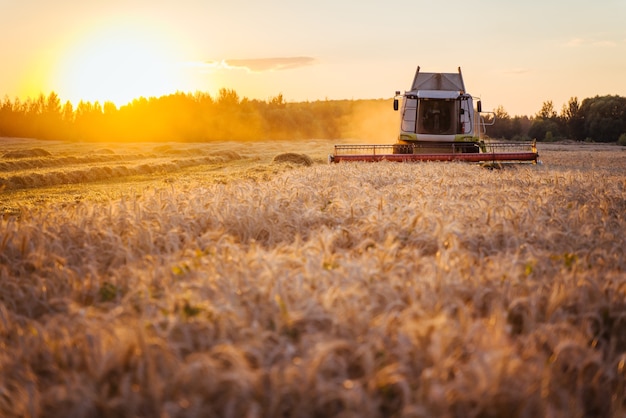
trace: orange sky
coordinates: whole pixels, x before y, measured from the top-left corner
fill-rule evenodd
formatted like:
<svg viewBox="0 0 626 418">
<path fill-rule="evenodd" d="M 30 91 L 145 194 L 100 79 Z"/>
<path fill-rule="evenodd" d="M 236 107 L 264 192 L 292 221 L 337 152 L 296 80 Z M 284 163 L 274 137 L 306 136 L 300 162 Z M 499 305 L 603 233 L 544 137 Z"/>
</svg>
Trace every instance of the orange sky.
<svg viewBox="0 0 626 418">
<path fill-rule="evenodd" d="M 557 110 L 573 96 L 583 98 L 607 94 L 626 95 L 626 32 L 623 28 L 626 6 L 624 0 L 600 0 L 595 2 L 530 0 L 512 3 L 492 0 L 432 2 L 428 1 L 321 0 L 305 2 L 270 0 L 262 2 L 235 0 L 122 1 L 92 2 L 73 0 L 1 0 L 0 29 L 1 36 L 0 95 L 25 98 L 56 91 L 63 100 L 115 101 L 119 106 L 138 96 L 158 96 L 177 91 L 204 91 L 214 95 L 223 87 L 234 89 L 242 96 L 264 100 L 282 93 L 287 101 L 327 99 L 371 99 L 392 97 L 395 90 L 408 90 L 417 64 L 425 71 L 454 71 L 461 65 L 469 92 L 482 98 L 486 110 L 501 105 L 512 115 L 533 115 L 545 100 L 552 100 Z"/>
</svg>

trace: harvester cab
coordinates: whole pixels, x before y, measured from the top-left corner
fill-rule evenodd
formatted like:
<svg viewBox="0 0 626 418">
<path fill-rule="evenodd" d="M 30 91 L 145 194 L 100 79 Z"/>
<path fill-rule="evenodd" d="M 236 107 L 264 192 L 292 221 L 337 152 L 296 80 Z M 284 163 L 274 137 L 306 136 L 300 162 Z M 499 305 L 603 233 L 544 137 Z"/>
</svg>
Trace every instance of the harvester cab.
<svg viewBox="0 0 626 418">
<path fill-rule="evenodd" d="M 466 93 L 460 68 L 458 73 L 423 73 L 418 66 L 413 82 L 412 88 L 401 96 L 398 90 L 394 99 L 394 110 L 398 109 L 398 99 L 402 97 L 401 125 L 398 139 L 400 143 L 435 142 L 468 142 L 474 140 L 474 113 L 472 96 Z"/>
<path fill-rule="evenodd" d="M 456 160 L 478 162 L 492 161 L 537 162 L 538 155 L 535 142 L 493 142 L 484 140 L 481 136 L 487 126 L 493 124 L 495 120 L 494 112 L 483 112 L 480 99 L 476 103 L 474 110 L 474 97 L 466 92 L 460 66 L 457 73 L 433 73 L 421 72 L 418 65 L 410 90 L 402 94 L 397 90 L 393 102 L 394 111 L 400 111 L 400 127 L 397 142 L 392 145 L 336 145 L 334 154 L 328 157 L 330 162 L 349 161 L 377 161 L 381 160 L 404 161 L 449 161 Z M 492 115 L 486 123 L 483 113 Z"/>
</svg>

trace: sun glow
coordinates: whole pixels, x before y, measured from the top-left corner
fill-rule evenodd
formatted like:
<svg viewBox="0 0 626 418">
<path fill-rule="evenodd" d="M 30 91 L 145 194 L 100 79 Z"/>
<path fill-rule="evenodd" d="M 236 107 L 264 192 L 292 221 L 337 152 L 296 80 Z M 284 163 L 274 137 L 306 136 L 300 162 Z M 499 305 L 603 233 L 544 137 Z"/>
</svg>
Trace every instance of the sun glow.
<svg viewBox="0 0 626 418">
<path fill-rule="evenodd" d="M 82 100 L 103 102 L 110 101 L 118 105 L 123 105 L 138 97 L 159 96 L 186 89 L 185 77 L 182 73 L 181 59 L 173 41 L 155 30 L 149 30 L 145 28 L 122 26 L 114 26 L 95 32 L 71 46 L 56 75 L 55 84 L 60 95 L 74 102 Z"/>
</svg>

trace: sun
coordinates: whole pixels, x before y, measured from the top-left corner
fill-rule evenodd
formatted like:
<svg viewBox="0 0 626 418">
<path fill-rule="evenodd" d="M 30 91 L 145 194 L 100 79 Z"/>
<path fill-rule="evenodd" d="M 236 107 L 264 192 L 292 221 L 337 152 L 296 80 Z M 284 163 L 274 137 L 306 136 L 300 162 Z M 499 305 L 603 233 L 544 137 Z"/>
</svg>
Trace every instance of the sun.
<svg viewBox="0 0 626 418">
<path fill-rule="evenodd" d="M 112 102 L 119 106 L 128 103 L 139 96 L 147 97 L 164 95 L 185 89 L 185 80 L 181 73 L 175 41 L 153 29 L 141 27 L 113 25 L 93 32 L 68 47 L 66 54 L 57 70 L 56 79 L 57 89 L 60 95 L 72 101 Z"/>
</svg>

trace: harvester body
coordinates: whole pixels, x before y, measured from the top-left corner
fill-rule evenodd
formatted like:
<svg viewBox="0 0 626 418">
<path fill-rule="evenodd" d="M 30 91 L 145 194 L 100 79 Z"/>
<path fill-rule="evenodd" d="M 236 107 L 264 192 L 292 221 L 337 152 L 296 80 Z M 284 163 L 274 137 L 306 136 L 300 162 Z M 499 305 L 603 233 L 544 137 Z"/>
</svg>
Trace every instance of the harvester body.
<svg viewBox="0 0 626 418">
<path fill-rule="evenodd" d="M 480 100 L 474 105 L 473 96 L 466 91 L 460 66 L 457 73 L 443 73 L 421 72 L 418 65 L 410 90 L 401 95 L 397 90 L 394 99 L 394 110 L 400 110 L 400 127 L 397 142 L 391 145 L 336 145 L 334 154 L 329 156 L 329 162 L 350 161 L 446 161 L 495 162 L 503 161 L 518 162 L 537 162 L 538 153 L 534 142 L 497 142 L 485 141 L 481 136 L 487 124 L 480 113 L 491 113 L 490 125 L 496 120 L 492 112 L 483 112 Z"/>
<path fill-rule="evenodd" d="M 401 119 L 400 133 L 398 139 L 399 143 L 434 142 L 469 142 L 477 140 L 474 136 L 474 112 L 472 96 L 466 93 L 460 67 L 458 73 L 422 73 L 418 67 L 410 90 L 405 92 L 402 98 Z M 398 109 L 398 91 L 394 100 L 394 108 Z"/>
</svg>

